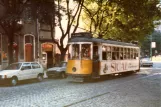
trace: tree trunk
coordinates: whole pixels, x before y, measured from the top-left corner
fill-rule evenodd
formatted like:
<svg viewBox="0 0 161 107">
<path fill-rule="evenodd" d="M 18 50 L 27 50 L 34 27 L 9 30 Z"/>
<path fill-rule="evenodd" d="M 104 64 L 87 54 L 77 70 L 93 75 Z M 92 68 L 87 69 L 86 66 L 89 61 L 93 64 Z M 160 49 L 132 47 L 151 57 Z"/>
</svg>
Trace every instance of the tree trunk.
<svg viewBox="0 0 161 107">
<path fill-rule="evenodd" d="M 65 61 L 66 50 L 64 49 L 60 50 L 61 52 L 61 56 L 60 61 Z"/>
<path fill-rule="evenodd" d="M 14 35 L 12 33 L 9 37 L 8 35 L 9 39 L 8 37 L 9 42 L 8 49 L 8 55 L 9 59 L 7 60 L 9 60 L 9 64 L 13 63 L 13 39 Z"/>
</svg>

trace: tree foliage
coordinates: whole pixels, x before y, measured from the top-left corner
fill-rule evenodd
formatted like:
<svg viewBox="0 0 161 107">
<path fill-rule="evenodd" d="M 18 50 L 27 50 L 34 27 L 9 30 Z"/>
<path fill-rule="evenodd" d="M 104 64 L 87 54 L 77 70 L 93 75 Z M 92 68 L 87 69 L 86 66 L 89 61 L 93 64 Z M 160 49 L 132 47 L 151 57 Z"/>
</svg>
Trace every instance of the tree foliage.
<svg viewBox="0 0 161 107">
<path fill-rule="evenodd" d="M 153 22 L 153 21 L 157 19 L 160 13 L 156 6 L 159 2 L 158 0 L 110 0 L 89 0 L 84 3 L 84 14 L 85 14 L 83 18 L 87 25 L 86 27 L 93 33 L 99 36 L 100 37 L 102 37 L 110 39 L 125 41 L 127 42 L 132 41 L 137 41 L 141 40 L 147 35 L 152 32 L 154 27 Z"/>
<path fill-rule="evenodd" d="M 59 28 L 61 31 L 60 40 L 58 44 L 58 42 L 56 43 L 61 53 L 61 60 L 64 60 L 64 57 L 68 49 L 68 45 L 64 46 L 64 40 L 67 36 L 69 40 L 70 34 L 71 33 L 75 33 L 79 25 L 79 20 L 82 9 L 82 8 L 84 1 L 85 0 L 79 0 L 72 3 L 73 5 L 71 6 L 74 6 L 74 8 L 72 8 L 70 7 L 70 3 L 69 1 L 71 0 L 64 0 L 64 2 L 60 0 L 58 0 L 58 24 Z M 67 23 L 64 27 L 64 24 L 62 24 L 63 22 L 61 14 L 60 5 L 61 7 L 63 3 L 64 5 L 66 10 L 66 14 L 63 15 L 63 17 L 66 17 Z M 73 24 L 76 24 L 73 30 L 72 29 Z M 75 4 L 75 6 L 74 5 Z"/>
<path fill-rule="evenodd" d="M 152 48 L 152 53 L 154 56 L 157 51 L 157 54 L 161 54 L 161 48 L 160 50 L 161 44 L 160 40 L 161 42 L 161 32 L 157 30 L 155 30 L 152 34 L 147 36 L 144 40 L 141 45 L 142 53 L 146 54 L 146 55 L 150 56 L 150 54 L 151 42 L 155 42 L 156 43 L 156 47 L 154 48 Z"/>
<path fill-rule="evenodd" d="M 3 30 L 5 35 L 7 36 L 9 43 L 8 49 L 9 63 L 12 63 L 13 61 L 13 47 L 14 37 L 17 32 L 20 31 L 22 26 L 19 24 L 17 23 L 20 21 L 22 12 L 23 10 L 23 6 L 25 2 L 22 0 L 0 0 L 0 6 L 4 9 L 0 11 L 4 12 L 3 13 L 2 15 L 1 13 L 0 22 L 0 26 Z"/>
<path fill-rule="evenodd" d="M 64 57 L 68 49 L 68 45 L 65 45 L 64 43 L 65 38 L 69 38 L 70 37 L 70 33 L 74 33 L 77 29 L 79 24 L 79 19 L 81 12 L 84 1 L 85 0 L 81 0 L 73 1 L 73 3 L 70 2 L 70 0 L 31 0 L 32 4 L 31 5 L 32 11 L 29 12 L 32 14 L 32 18 L 37 17 L 35 18 L 39 19 L 39 22 L 50 26 L 51 37 L 54 44 L 56 44 L 59 49 L 61 53 L 61 60 L 64 60 Z M 55 34 L 55 27 L 57 27 L 60 29 L 61 33 L 59 41 L 58 42 L 55 38 L 54 32 Z M 66 18 L 66 22 L 64 22 L 64 18 Z M 73 27 L 74 23 L 75 25 L 74 30 Z M 73 4 L 73 7 L 71 7 L 71 4 Z"/>
</svg>

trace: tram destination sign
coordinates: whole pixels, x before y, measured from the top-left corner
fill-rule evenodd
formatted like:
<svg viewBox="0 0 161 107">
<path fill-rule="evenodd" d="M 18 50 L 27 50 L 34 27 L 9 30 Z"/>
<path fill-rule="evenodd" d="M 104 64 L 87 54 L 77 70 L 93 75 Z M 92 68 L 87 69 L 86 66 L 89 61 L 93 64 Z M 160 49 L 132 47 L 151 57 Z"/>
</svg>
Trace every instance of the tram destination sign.
<svg viewBox="0 0 161 107">
<path fill-rule="evenodd" d="M 88 37 L 92 37 L 92 34 L 88 32 L 83 32 L 79 33 L 74 33 L 70 35 L 73 37 L 83 37 L 81 36 Z"/>
</svg>

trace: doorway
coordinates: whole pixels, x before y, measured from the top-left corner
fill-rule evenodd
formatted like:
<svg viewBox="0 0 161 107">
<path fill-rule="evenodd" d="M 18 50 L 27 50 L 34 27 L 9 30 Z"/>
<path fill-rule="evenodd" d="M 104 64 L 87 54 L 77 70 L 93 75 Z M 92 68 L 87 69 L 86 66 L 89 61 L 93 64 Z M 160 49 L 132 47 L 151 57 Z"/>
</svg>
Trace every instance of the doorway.
<svg viewBox="0 0 161 107">
<path fill-rule="evenodd" d="M 48 55 L 45 56 L 47 57 L 46 60 L 46 67 L 48 68 L 53 67 L 54 63 L 53 65 L 53 57 L 54 59 L 53 54 L 53 44 L 45 43 L 43 43 L 42 46 L 42 52 L 44 52 Z"/>
<path fill-rule="evenodd" d="M 53 53 L 54 52 L 50 51 L 45 52 L 47 53 L 47 68 L 53 67 Z"/>
<path fill-rule="evenodd" d="M 33 49 L 32 44 L 25 44 L 25 60 L 26 62 L 30 62 L 33 61 L 33 50 L 32 52 Z"/>
<path fill-rule="evenodd" d="M 24 34 L 24 49 L 25 47 L 24 52 L 25 50 L 24 55 L 24 59 L 26 62 L 30 62 L 34 61 L 35 55 L 35 39 L 34 35 L 30 34 L 26 34 L 25 36 Z"/>
</svg>

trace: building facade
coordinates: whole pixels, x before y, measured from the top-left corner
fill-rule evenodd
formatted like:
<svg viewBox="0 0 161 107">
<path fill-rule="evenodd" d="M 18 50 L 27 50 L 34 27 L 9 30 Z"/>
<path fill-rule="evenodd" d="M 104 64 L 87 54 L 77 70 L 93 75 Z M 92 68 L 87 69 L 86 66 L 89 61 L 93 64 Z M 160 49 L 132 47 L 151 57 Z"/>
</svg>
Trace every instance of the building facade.
<svg viewBox="0 0 161 107">
<path fill-rule="evenodd" d="M 19 34 L 15 34 L 14 38 L 13 49 L 13 58 L 14 62 L 20 62 L 25 61 L 29 62 L 30 61 L 37 61 L 41 63 L 45 68 L 53 66 L 55 63 L 55 55 L 56 45 L 52 42 L 49 31 L 45 31 L 41 30 L 41 28 L 40 24 L 36 21 L 31 21 L 33 22 L 23 22 L 22 25 L 23 27 Z M 7 66 L 9 61 L 8 56 L 8 40 L 6 35 L 4 34 L 6 33 L 0 33 L 0 55 L 1 53 L 0 62 L 0 68 L 3 69 Z"/>
</svg>

